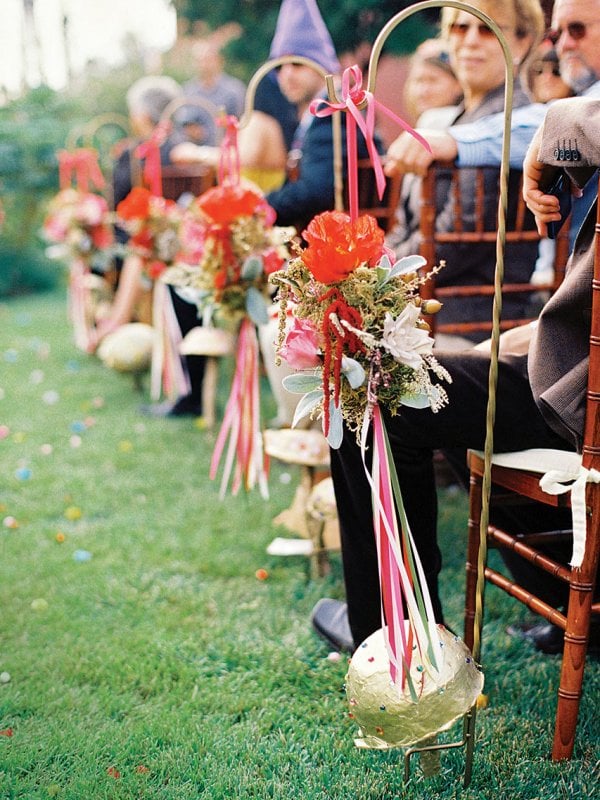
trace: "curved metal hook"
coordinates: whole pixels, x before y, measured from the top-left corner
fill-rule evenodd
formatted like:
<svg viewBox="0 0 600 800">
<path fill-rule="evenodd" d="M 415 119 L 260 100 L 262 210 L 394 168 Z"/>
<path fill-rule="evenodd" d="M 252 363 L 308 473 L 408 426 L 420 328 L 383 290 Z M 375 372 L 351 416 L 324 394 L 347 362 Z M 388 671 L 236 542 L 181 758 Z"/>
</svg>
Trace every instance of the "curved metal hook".
<svg viewBox="0 0 600 800">
<path fill-rule="evenodd" d="M 244 112 L 239 122 L 240 129 L 248 124 L 251 115 L 254 110 L 254 103 L 257 86 L 264 77 L 274 69 L 285 64 L 294 64 L 306 66 L 312 69 L 326 81 L 331 77 L 323 67 L 315 61 L 307 57 L 294 55 L 287 55 L 271 59 L 261 65 L 252 76 L 247 86 Z M 333 134 L 334 201 L 336 210 L 343 210 L 342 137 L 341 117 L 335 113 L 332 118 Z"/>
<path fill-rule="evenodd" d="M 92 146 L 94 135 L 103 127 L 110 126 L 119 127 L 127 137 L 130 131 L 128 118 L 120 114 L 108 112 L 95 117 L 83 127 L 83 138 L 87 146 Z"/>
</svg>

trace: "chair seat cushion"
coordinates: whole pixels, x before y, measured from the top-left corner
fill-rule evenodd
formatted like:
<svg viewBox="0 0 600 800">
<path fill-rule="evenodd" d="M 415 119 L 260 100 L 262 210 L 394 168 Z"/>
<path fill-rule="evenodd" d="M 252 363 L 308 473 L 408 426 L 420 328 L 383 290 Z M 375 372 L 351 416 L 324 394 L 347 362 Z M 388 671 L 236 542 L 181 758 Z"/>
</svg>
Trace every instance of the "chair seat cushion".
<svg viewBox="0 0 600 800">
<path fill-rule="evenodd" d="M 544 474 L 550 471 L 559 471 L 577 474 L 582 462 L 582 457 L 579 453 L 553 449 L 533 448 L 527 450 L 505 453 L 495 453 L 492 457 L 492 464 L 496 466 L 529 471 Z M 483 459 L 485 454 L 481 451 L 472 450 L 476 455 Z"/>
</svg>

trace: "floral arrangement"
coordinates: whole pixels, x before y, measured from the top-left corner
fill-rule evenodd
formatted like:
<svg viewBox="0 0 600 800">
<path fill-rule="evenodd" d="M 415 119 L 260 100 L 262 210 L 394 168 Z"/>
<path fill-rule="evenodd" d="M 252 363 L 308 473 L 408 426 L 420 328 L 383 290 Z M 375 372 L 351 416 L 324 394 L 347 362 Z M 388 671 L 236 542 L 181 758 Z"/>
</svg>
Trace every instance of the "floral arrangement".
<svg viewBox="0 0 600 800">
<path fill-rule="evenodd" d="M 213 311 L 223 322 L 237 324 L 246 315 L 256 324 L 264 324 L 268 319 L 269 276 L 282 268 L 289 255 L 287 243 L 295 233 L 294 229 L 273 227 L 274 212 L 261 195 L 237 183 L 226 183 L 210 189 L 194 201 L 186 211 L 182 225 L 182 251 L 179 261 L 163 275 L 163 281 L 182 287 L 189 287 L 194 291 L 199 309 L 211 315 Z"/>
<path fill-rule="evenodd" d="M 113 254 L 112 249 L 114 238 L 107 201 L 101 195 L 71 187 L 67 187 L 59 191 L 49 203 L 42 230 L 44 238 L 55 246 L 48 251 L 50 256 L 72 260 L 84 259 L 88 266 L 103 270 L 107 268 Z"/>
<path fill-rule="evenodd" d="M 297 407 L 294 423 L 308 414 L 322 417 L 324 432 L 331 446 L 340 447 L 344 419 L 352 430 L 360 431 L 366 414 L 378 400 L 394 415 L 403 404 L 439 410 L 447 401 L 446 391 L 436 379 L 450 381 L 450 376 L 432 355 L 433 342 L 423 315 L 439 310 L 439 302 L 421 300 L 418 289 L 427 278 L 418 276 L 417 270 L 426 264 L 421 256 L 410 256 L 394 262 L 392 253 L 385 248 L 383 233 L 372 216 L 362 215 L 353 220 L 344 212 L 332 211 L 317 215 L 302 234 L 307 244 L 283 271 L 271 276 L 272 282 L 278 286 L 281 306 L 278 352 L 293 368 L 302 372 L 287 377 L 284 382 L 287 389 L 304 395 Z M 293 324 L 286 327 L 286 311 L 290 302 L 294 303 Z"/>
<path fill-rule="evenodd" d="M 159 278 L 162 274 L 176 259 L 180 250 L 179 232 L 182 214 L 181 209 L 175 202 L 156 195 L 146 188 L 134 187 L 124 200 L 117 205 L 116 212 L 117 222 L 121 223 L 130 236 L 126 248 L 127 252 L 140 256 L 143 260 L 145 273 L 152 280 Z"/>
</svg>

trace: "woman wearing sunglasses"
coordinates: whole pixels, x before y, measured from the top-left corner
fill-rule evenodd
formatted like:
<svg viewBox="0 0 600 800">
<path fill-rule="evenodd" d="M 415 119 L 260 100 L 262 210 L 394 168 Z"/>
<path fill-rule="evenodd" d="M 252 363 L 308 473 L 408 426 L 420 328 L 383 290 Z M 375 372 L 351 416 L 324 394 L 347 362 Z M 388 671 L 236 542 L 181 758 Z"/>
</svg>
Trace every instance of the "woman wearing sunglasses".
<svg viewBox="0 0 600 800">
<path fill-rule="evenodd" d="M 505 61 L 500 43 L 491 28 L 469 12 L 447 7 L 442 14 L 442 37 L 447 45 L 450 61 L 463 92 L 464 100 L 457 112 L 451 131 L 476 123 L 484 129 L 489 118 L 504 110 Z M 518 109 L 531 103 L 520 82 L 520 75 L 541 38 L 544 27 L 543 14 L 538 0 L 508 0 L 501 5 L 491 0 L 473 0 L 472 5 L 492 18 L 502 31 L 511 53 L 515 78 L 513 106 Z M 445 260 L 446 266 L 435 279 L 438 286 L 492 284 L 495 265 L 495 247 L 493 243 L 446 244 L 437 249 L 436 260 Z M 419 245 L 420 188 L 417 184 L 399 210 L 398 225 L 389 235 L 389 243 L 400 257 L 417 252 Z M 447 297 L 439 316 L 440 323 L 485 321 L 491 318 L 491 297 L 474 296 L 468 299 Z M 388 149 L 388 162 L 402 172 L 424 174 L 432 158 L 428 152 L 407 135 L 401 135 Z M 537 244 L 532 242 L 508 244 L 506 261 L 508 282 L 527 283 L 532 273 L 537 256 Z M 460 170 L 460 190 L 462 201 L 462 222 L 464 230 L 474 230 L 474 200 L 476 196 L 476 176 L 473 170 L 466 168 Z M 438 202 L 437 226 L 440 231 L 453 230 L 455 226 L 448 198 L 449 176 L 436 182 Z M 497 168 L 486 170 L 485 179 L 486 219 L 494 219 L 497 207 Z M 453 160 L 457 154 L 455 149 L 447 153 L 436 145 L 448 141 L 456 149 L 456 144 L 451 134 L 420 130 L 432 145 L 434 159 Z M 505 299 L 506 318 L 525 318 L 529 315 L 526 296 L 513 295 Z M 509 195 L 514 206 L 518 195 L 518 175 L 513 175 Z M 439 346 L 465 347 L 465 339 L 439 341 Z M 486 338 L 483 332 L 468 335 L 473 342 Z M 490 160 L 481 160 L 482 166 L 494 163 Z"/>
</svg>

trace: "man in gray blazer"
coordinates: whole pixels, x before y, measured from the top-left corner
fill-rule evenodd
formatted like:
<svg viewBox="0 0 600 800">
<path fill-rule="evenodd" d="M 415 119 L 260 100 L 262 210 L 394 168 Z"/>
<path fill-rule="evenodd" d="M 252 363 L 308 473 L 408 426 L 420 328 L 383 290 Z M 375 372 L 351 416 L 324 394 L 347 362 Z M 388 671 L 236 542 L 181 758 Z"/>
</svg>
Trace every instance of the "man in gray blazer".
<svg viewBox="0 0 600 800">
<path fill-rule="evenodd" d="M 578 450 L 582 442 L 588 362 L 595 204 L 582 227 L 563 283 L 542 312 L 529 347 L 502 347 L 499 363 L 495 439 L 495 451 L 502 452 L 538 447 Z M 384 414 L 407 514 L 424 569 L 438 621 L 444 621 L 437 588 L 441 561 L 436 537 L 437 503 L 432 454 L 434 449 L 461 451 L 484 448 L 489 356 L 484 351 L 472 350 L 459 353 L 435 353 L 452 376 L 448 405 L 436 413 L 403 407 L 397 417 Z M 318 632 L 340 649 L 352 649 L 381 625 L 378 573 L 369 490 L 354 434 L 347 431 L 341 448 L 330 453 L 340 523 L 347 609 L 326 599 L 315 608 L 312 621 Z M 582 186 L 600 164 L 600 101 L 576 98 L 553 103 L 524 163 L 526 199 L 544 233 L 544 225 L 558 219 L 558 201 L 538 188 L 545 169 L 564 167 L 577 186 Z M 551 626 L 542 625 L 531 640 L 543 652 L 558 652 L 561 644 Z M 578 153 L 577 161 L 561 161 L 562 139 L 570 140 Z M 541 593 L 550 602 L 557 600 L 556 587 L 549 584 Z"/>
</svg>

